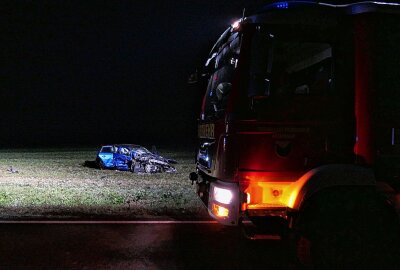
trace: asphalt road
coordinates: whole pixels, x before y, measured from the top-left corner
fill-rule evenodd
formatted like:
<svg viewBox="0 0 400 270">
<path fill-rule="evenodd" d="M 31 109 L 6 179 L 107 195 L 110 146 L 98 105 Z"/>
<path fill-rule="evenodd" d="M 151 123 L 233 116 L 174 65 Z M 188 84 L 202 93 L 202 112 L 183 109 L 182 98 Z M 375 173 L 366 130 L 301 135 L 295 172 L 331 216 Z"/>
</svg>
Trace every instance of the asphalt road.
<svg viewBox="0 0 400 270">
<path fill-rule="evenodd" d="M 215 223 L 141 224 L 134 224 L 0 224 L 0 269 L 231 269 L 293 269 L 288 261 L 283 244 L 278 241 L 264 241 L 252 242 L 244 241 L 240 237 L 237 229 L 220 225 Z"/>
</svg>

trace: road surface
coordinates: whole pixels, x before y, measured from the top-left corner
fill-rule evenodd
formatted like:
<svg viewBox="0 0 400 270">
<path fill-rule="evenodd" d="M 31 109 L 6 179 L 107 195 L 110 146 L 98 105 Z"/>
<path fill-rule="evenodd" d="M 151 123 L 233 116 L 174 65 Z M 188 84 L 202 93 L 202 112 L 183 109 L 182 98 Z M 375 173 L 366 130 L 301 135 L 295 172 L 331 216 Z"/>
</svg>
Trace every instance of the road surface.
<svg viewBox="0 0 400 270">
<path fill-rule="evenodd" d="M 144 223 L 136 222 L 112 224 L 103 223 L 59 224 L 0 224 L 0 269 L 231 269 L 293 269 L 288 261 L 283 244 L 277 241 L 248 242 L 241 240 L 236 228 L 222 226 L 213 222 L 177 223 Z"/>
</svg>

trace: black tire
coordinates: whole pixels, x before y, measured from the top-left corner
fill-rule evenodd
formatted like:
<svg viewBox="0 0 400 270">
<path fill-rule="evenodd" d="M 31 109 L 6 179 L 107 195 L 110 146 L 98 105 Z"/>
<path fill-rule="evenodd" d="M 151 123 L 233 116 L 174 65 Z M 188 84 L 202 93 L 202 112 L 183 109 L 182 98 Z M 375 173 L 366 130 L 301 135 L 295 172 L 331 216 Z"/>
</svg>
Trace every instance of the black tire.
<svg viewBox="0 0 400 270">
<path fill-rule="evenodd" d="M 96 161 L 98 165 L 98 168 L 102 170 L 105 169 L 105 166 L 102 160 L 98 158 L 97 157 Z"/>
<path fill-rule="evenodd" d="M 389 204 L 372 189 L 357 187 L 352 188 L 344 187 L 340 187 L 324 191 L 309 200 L 301 211 L 296 223 L 296 242 L 295 251 L 300 264 L 307 269 L 400 269 L 399 256 L 400 233 L 399 220 L 396 214 Z"/>
</svg>

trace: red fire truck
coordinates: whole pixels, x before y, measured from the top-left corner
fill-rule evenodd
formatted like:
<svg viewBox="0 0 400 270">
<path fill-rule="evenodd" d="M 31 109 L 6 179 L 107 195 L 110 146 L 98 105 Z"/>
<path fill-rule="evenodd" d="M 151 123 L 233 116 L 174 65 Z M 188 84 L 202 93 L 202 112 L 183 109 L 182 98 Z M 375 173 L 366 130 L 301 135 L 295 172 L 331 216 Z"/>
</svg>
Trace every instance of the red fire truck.
<svg viewBox="0 0 400 270">
<path fill-rule="evenodd" d="M 400 185 L 400 4 L 371 1 L 340 5 L 308 1 L 293 1 L 268 4 L 252 16 L 245 16 L 225 30 L 212 48 L 198 82 L 204 93 L 198 128 L 198 146 L 195 171 L 189 178 L 197 184 L 197 193 L 207 207 L 210 215 L 222 224 L 238 225 L 250 222 L 258 228 L 266 228 L 266 236 L 297 228 L 315 236 L 316 228 L 308 222 L 307 228 L 299 225 L 305 220 L 337 218 L 345 222 L 363 222 L 376 228 L 389 226 L 388 219 L 393 218 L 397 204 L 397 195 Z M 250 238 L 263 237 L 257 232 L 247 232 Z M 322 227 L 322 220 L 317 226 Z"/>
</svg>

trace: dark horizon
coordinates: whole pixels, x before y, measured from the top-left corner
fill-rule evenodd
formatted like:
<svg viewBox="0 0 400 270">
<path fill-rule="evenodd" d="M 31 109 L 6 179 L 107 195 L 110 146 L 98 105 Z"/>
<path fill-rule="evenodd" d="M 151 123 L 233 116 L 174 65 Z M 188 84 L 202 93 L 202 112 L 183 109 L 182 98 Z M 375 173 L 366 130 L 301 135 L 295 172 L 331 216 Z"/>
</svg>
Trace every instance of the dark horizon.
<svg viewBox="0 0 400 270">
<path fill-rule="evenodd" d="M 91 145 L 126 142 L 134 143 L 177 144 L 193 142 L 195 134 L 197 105 L 196 95 L 187 86 L 187 78 L 203 61 L 213 43 L 227 26 L 240 16 L 246 1 L 214 1 L 210 3 L 201 1 L 153 1 L 141 3 L 127 1 L 115 2 L 40 1 L 36 2 L 3 2 L 5 13 L 5 42 L 2 51 L 4 62 L 2 92 L 2 113 L 0 147 L 27 146 Z"/>
<path fill-rule="evenodd" d="M 197 0 L 181 1 L 151 1 L 147 2 L 121 1 L 6 1 L 1 4 L 3 12 L 3 40 L 1 54 L 3 62 L 1 92 L 0 148 L 15 147 L 71 145 L 94 145 L 125 142 L 143 144 L 190 144 L 195 140 L 199 103 L 199 93 L 187 86 L 187 78 L 195 69 L 203 65 L 208 52 L 221 33 L 232 23 L 242 16 L 243 8 L 249 13 L 270 1 L 253 0 L 249 1 L 241 0 L 231 1 L 223 0 L 207 2 Z"/>
</svg>

